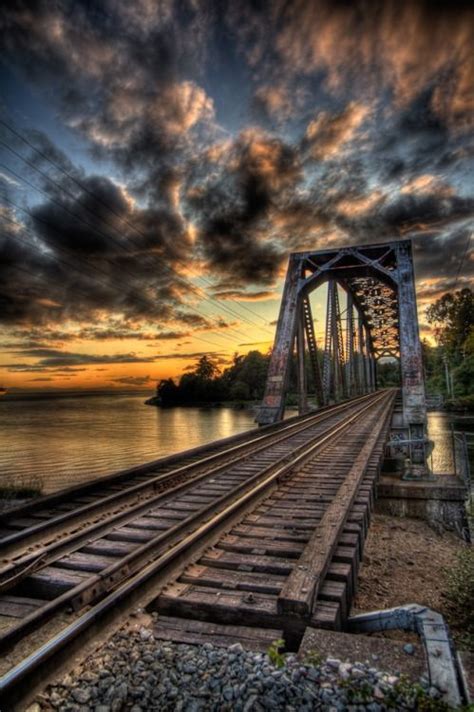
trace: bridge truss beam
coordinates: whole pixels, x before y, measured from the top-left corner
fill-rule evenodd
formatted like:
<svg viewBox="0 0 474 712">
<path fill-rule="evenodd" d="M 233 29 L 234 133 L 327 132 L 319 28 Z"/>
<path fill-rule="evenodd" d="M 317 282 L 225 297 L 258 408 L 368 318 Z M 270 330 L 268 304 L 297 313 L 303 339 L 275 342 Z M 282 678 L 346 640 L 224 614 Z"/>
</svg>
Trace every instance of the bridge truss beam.
<svg viewBox="0 0 474 712">
<path fill-rule="evenodd" d="M 264 398 L 256 420 L 261 424 L 273 423 L 283 418 L 292 356 L 296 354 L 299 410 L 304 413 L 308 408 L 308 384 L 306 361 L 309 357 L 312 385 L 318 406 L 375 390 L 377 386 L 377 360 L 387 357 L 399 359 L 402 388 L 402 411 L 397 424 L 397 438 L 411 444 L 408 453 L 413 463 L 423 464 L 425 457 L 426 414 L 421 349 L 417 316 L 411 241 L 401 241 L 312 252 L 291 253 Z M 310 292 L 327 282 L 327 307 L 323 349 L 318 348 L 309 299 Z M 341 310 L 341 299 L 345 293 L 345 308 Z"/>
</svg>

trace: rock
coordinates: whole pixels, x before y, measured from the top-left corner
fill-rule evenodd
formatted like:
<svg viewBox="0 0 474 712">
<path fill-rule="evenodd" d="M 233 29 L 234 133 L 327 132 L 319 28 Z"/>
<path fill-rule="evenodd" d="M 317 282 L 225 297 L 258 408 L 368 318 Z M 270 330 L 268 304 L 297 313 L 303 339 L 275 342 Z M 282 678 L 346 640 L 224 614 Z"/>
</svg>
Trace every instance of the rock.
<svg viewBox="0 0 474 712">
<path fill-rule="evenodd" d="M 80 704 L 87 704 L 91 698 L 91 694 L 89 688 L 83 687 L 85 688 L 76 688 L 71 691 L 71 695 L 74 700 Z"/>
<path fill-rule="evenodd" d="M 338 669 L 341 662 L 339 659 L 329 657 L 325 660 L 326 664 L 327 665 L 332 668 L 337 670 Z"/>
<path fill-rule="evenodd" d="M 229 646 L 228 651 L 230 653 L 234 654 L 239 653 L 243 653 L 244 651 L 243 647 L 240 643 L 236 643 Z"/>
<path fill-rule="evenodd" d="M 243 712 L 252 712 L 250 711 L 254 709 L 255 704 L 257 701 L 257 695 L 255 694 L 249 697 L 246 701 L 243 708 Z"/>
<path fill-rule="evenodd" d="M 375 702 L 373 702 L 366 707 L 367 712 L 382 712 L 382 708 L 381 705 Z"/>
<path fill-rule="evenodd" d="M 143 627 L 140 630 L 140 636 L 141 640 L 146 641 L 151 639 L 155 637 L 154 636 L 153 631 L 147 628 Z"/>
<path fill-rule="evenodd" d="M 338 673 L 340 677 L 344 680 L 348 680 L 350 678 L 350 674 L 352 669 L 352 665 L 349 663 L 341 663 L 339 666 Z"/>
<path fill-rule="evenodd" d="M 415 648 L 413 644 L 409 643 L 408 643 L 403 646 L 403 650 L 406 654 L 411 655 L 413 655 L 415 651 Z"/>
<path fill-rule="evenodd" d="M 373 697 L 376 699 L 380 700 L 384 700 L 385 696 L 384 692 L 381 689 L 378 685 L 374 687 L 373 692 Z"/>
<path fill-rule="evenodd" d="M 234 692 L 232 687 L 228 686 L 227 686 L 223 688 L 222 693 L 223 696 L 225 700 L 230 701 L 232 700 L 234 696 Z"/>
<path fill-rule="evenodd" d="M 315 668 L 310 668 L 307 673 L 307 679 L 313 681 L 318 681 L 320 677 L 320 671 Z"/>
</svg>

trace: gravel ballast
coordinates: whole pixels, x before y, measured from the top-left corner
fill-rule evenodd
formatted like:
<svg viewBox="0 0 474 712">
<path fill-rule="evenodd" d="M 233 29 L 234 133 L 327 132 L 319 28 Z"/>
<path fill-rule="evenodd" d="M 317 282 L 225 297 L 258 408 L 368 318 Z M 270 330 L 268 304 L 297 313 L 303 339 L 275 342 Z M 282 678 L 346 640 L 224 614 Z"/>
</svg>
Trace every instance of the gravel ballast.
<svg viewBox="0 0 474 712">
<path fill-rule="evenodd" d="M 267 654 L 245 651 L 239 643 L 223 648 L 207 643 L 201 646 L 164 642 L 156 639 L 151 628 L 143 627 L 138 630 L 119 632 L 76 670 L 45 691 L 29 708 L 30 712 L 41 710 L 60 710 L 64 712 L 143 712 L 154 710 L 179 712 L 218 711 L 246 712 L 267 710 L 293 712 L 320 710 L 334 712 L 366 710 L 373 712 L 388 710 L 419 710 L 419 695 L 425 696 L 426 702 L 433 703 L 441 697 L 439 691 L 430 687 L 427 679 L 421 678 L 419 687 L 410 686 L 397 675 L 383 672 L 362 663 L 349 663 L 333 658 L 320 659 L 316 654 L 303 662 L 291 654 L 284 656 L 283 667 L 273 664 Z"/>
</svg>

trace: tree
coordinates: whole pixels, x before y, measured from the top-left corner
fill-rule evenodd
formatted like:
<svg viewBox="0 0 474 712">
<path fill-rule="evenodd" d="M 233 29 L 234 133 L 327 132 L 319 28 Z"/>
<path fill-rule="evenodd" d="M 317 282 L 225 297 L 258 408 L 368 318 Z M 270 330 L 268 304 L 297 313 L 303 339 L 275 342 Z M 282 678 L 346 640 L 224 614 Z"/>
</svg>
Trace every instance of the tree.
<svg viewBox="0 0 474 712">
<path fill-rule="evenodd" d="M 170 405 L 176 405 L 180 400 L 180 394 L 178 386 L 174 383 L 173 379 L 170 378 L 161 380 L 157 386 L 156 392 L 160 402 L 163 406 Z"/>
<path fill-rule="evenodd" d="M 197 377 L 205 380 L 209 380 L 215 378 L 220 372 L 216 362 L 210 359 L 207 355 L 203 355 L 199 360 L 193 372 Z"/>
<path fill-rule="evenodd" d="M 428 323 L 435 325 L 435 333 L 440 344 L 445 350 L 454 365 L 460 364 L 466 354 L 466 350 L 472 348 L 474 329 L 474 294 L 472 290 L 467 288 L 453 292 L 447 293 L 427 308 L 426 313 Z"/>
</svg>

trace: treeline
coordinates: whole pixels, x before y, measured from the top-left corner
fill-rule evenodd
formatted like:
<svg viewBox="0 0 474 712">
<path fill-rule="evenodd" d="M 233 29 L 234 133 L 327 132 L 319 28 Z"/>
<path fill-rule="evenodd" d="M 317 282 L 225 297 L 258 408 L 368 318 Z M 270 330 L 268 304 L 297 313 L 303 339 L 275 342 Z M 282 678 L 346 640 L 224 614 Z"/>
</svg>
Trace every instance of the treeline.
<svg viewBox="0 0 474 712">
<path fill-rule="evenodd" d="M 427 321 L 434 327 L 437 346 L 432 346 L 424 339 L 423 348 L 426 387 L 428 394 L 441 394 L 455 406 L 474 407 L 474 293 L 468 288 L 446 294 L 426 310 Z M 149 402 L 164 406 L 215 403 L 226 401 L 260 401 L 264 393 L 270 353 L 263 354 L 256 350 L 244 355 L 234 354 L 232 365 L 221 372 L 216 362 L 209 356 L 203 355 L 192 370 L 182 375 L 178 383 L 169 378 L 158 383 L 156 397 Z M 400 382 L 399 363 L 395 360 L 377 363 L 377 379 L 379 387 L 398 386 Z M 290 369 L 288 404 L 296 404 L 296 364 L 293 358 Z M 307 379 L 311 393 L 312 377 L 310 363 L 307 358 Z M 322 365 L 322 353 L 318 354 Z"/>
<path fill-rule="evenodd" d="M 428 394 L 442 394 L 453 407 L 463 407 L 474 408 L 474 293 L 469 287 L 455 292 L 445 294 L 426 310 L 427 321 L 434 327 L 437 346 L 432 346 L 424 339 L 423 349 L 426 389 Z"/>
<path fill-rule="evenodd" d="M 172 379 L 161 380 L 157 387 L 157 402 L 164 406 L 199 403 L 214 403 L 224 401 L 238 401 L 261 400 L 263 396 L 270 355 L 265 355 L 257 351 L 252 351 L 244 356 L 235 353 L 232 365 L 221 373 L 216 363 L 209 356 L 203 355 L 193 370 L 182 375 L 177 385 Z"/>
<path fill-rule="evenodd" d="M 171 378 L 160 381 L 157 387 L 156 396 L 150 403 L 164 406 L 217 403 L 227 401 L 240 402 L 259 401 L 263 398 L 270 357 L 270 353 L 263 354 L 258 351 L 252 351 L 245 355 L 234 354 L 232 365 L 221 373 L 215 361 L 207 355 L 203 355 L 192 370 L 182 375 L 177 384 Z M 398 363 L 386 363 L 379 366 L 379 387 L 398 385 L 399 379 Z M 295 405 L 297 401 L 296 359 L 293 358 L 290 365 L 289 392 L 287 398 L 287 405 Z M 306 366 L 309 391 L 312 392 L 312 379 L 311 366 L 308 358 Z M 322 352 L 319 356 L 322 365 Z"/>
</svg>

